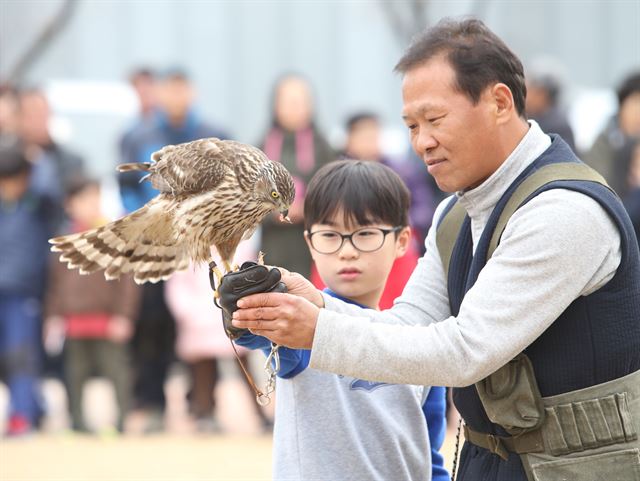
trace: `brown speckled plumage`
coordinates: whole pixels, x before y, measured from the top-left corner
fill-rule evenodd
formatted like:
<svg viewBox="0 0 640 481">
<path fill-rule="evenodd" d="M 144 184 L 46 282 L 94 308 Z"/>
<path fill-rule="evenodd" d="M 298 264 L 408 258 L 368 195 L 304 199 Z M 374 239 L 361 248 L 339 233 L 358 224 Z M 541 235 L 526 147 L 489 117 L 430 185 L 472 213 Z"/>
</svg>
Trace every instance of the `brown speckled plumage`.
<svg viewBox="0 0 640 481">
<path fill-rule="evenodd" d="M 52 239 L 52 251 L 61 252 L 60 261 L 67 262 L 68 268 L 79 268 L 83 275 L 103 268 L 107 279 L 117 278 L 123 273 L 132 272 L 137 283 L 155 282 L 169 277 L 174 271 L 187 268 L 189 261 L 207 261 L 211 259 L 211 246 L 215 247 L 223 263 L 230 264 L 240 241 L 249 237 L 267 214 L 273 211 L 285 212 L 293 200 L 295 192 L 292 178 L 281 164 L 270 160 L 257 148 L 237 142 L 209 138 L 182 144 L 166 146 L 151 156 L 152 162 L 120 165 L 119 171 L 141 170 L 147 172 L 145 178 L 161 193 L 143 207 L 127 216 L 93 230 Z"/>
</svg>

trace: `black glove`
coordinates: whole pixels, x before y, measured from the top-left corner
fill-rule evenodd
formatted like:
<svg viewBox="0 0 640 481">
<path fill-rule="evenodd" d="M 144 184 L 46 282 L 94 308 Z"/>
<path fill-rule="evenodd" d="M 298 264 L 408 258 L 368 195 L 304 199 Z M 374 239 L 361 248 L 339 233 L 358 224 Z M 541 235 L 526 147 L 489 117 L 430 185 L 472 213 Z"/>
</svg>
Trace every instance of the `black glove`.
<svg viewBox="0 0 640 481">
<path fill-rule="evenodd" d="M 281 272 L 276 268 L 271 268 L 252 262 L 244 262 L 239 271 L 225 274 L 218 289 L 219 296 L 218 300 L 222 310 L 224 330 L 228 337 L 233 340 L 248 332 L 248 329 L 240 329 L 232 325 L 232 315 L 237 309 L 237 301 L 241 298 L 251 294 L 267 292 L 287 292 L 286 286 L 281 280 Z"/>
</svg>

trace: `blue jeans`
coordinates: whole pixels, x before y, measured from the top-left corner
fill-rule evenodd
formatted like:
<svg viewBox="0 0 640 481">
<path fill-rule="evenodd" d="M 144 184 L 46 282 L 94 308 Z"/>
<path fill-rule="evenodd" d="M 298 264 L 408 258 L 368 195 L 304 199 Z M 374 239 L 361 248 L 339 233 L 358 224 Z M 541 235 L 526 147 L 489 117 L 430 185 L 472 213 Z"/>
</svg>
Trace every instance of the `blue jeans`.
<svg viewBox="0 0 640 481">
<path fill-rule="evenodd" d="M 40 353 L 41 321 L 41 302 L 36 298 L 22 295 L 0 292 L 0 365 L 4 373 L 10 396 L 10 415 L 21 415 L 26 417 L 32 424 L 36 423 L 42 412 L 38 379 L 40 373 L 41 359 Z"/>
</svg>

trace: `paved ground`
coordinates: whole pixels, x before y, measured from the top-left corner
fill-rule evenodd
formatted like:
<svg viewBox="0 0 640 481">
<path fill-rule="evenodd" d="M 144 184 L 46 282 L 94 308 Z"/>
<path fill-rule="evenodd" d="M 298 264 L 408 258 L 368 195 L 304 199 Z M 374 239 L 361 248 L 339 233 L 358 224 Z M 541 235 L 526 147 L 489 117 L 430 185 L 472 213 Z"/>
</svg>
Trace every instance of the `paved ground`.
<svg viewBox="0 0 640 481">
<path fill-rule="evenodd" d="M 0 481 L 264 481 L 270 479 L 272 436 L 260 433 L 259 424 L 250 404 L 252 400 L 233 371 L 233 366 L 227 366 L 227 374 L 218 388 L 218 417 L 226 435 L 209 435 L 197 434 L 186 413 L 184 398 L 186 383 L 184 376 L 177 374 L 167 383 L 168 407 L 166 418 L 167 432 L 159 435 L 145 435 L 141 433 L 145 418 L 140 414 L 132 416 L 127 424 L 128 434 L 119 437 L 109 426 L 114 417 L 113 393 L 109 384 L 102 380 L 91 381 L 87 387 L 85 401 L 88 422 L 100 433 L 96 436 L 75 435 L 68 431 L 64 391 L 57 381 L 46 381 L 44 389 L 51 412 L 45 424 L 44 433 L 17 440 L 0 439 Z M 449 432 L 445 447 L 446 466 L 450 469 L 455 433 Z M 5 387 L 0 385 L 0 425 L 4 424 L 7 398 Z"/>
</svg>

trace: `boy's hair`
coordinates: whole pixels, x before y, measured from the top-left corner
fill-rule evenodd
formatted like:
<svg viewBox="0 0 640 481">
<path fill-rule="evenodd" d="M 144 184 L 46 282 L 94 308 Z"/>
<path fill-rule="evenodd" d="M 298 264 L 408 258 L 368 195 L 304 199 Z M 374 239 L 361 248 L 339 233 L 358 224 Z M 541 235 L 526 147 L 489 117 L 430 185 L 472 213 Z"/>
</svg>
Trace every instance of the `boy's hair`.
<svg viewBox="0 0 640 481">
<path fill-rule="evenodd" d="M 31 165 L 24 152 L 22 144 L 15 138 L 7 136 L 5 137 L 0 136 L 0 178 L 10 178 L 27 173 L 31 171 Z"/>
<path fill-rule="evenodd" d="M 65 195 L 66 199 L 70 199 L 75 196 L 81 193 L 90 188 L 100 188 L 100 183 L 98 180 L 88 177 L 83 174 L 78 174 L 72 176 L 65 184 Z"/>
<path fill-rule="evenodd" d="M 342 211 L 345 225 L 367 225 L 380 222 L 394 226 L 407 226 L 410 201 L 410 192 L 399 176 L 392 170 L 386 166 L 377 162 L 369 161 L 343 160 L 330 163 L 319 169 L 310 182 L 306 193 L 304 207 L 304 224 L 307 231 L 314 224 L 325 223 L 334 217 L 338 211 Z"/>
</svg>

